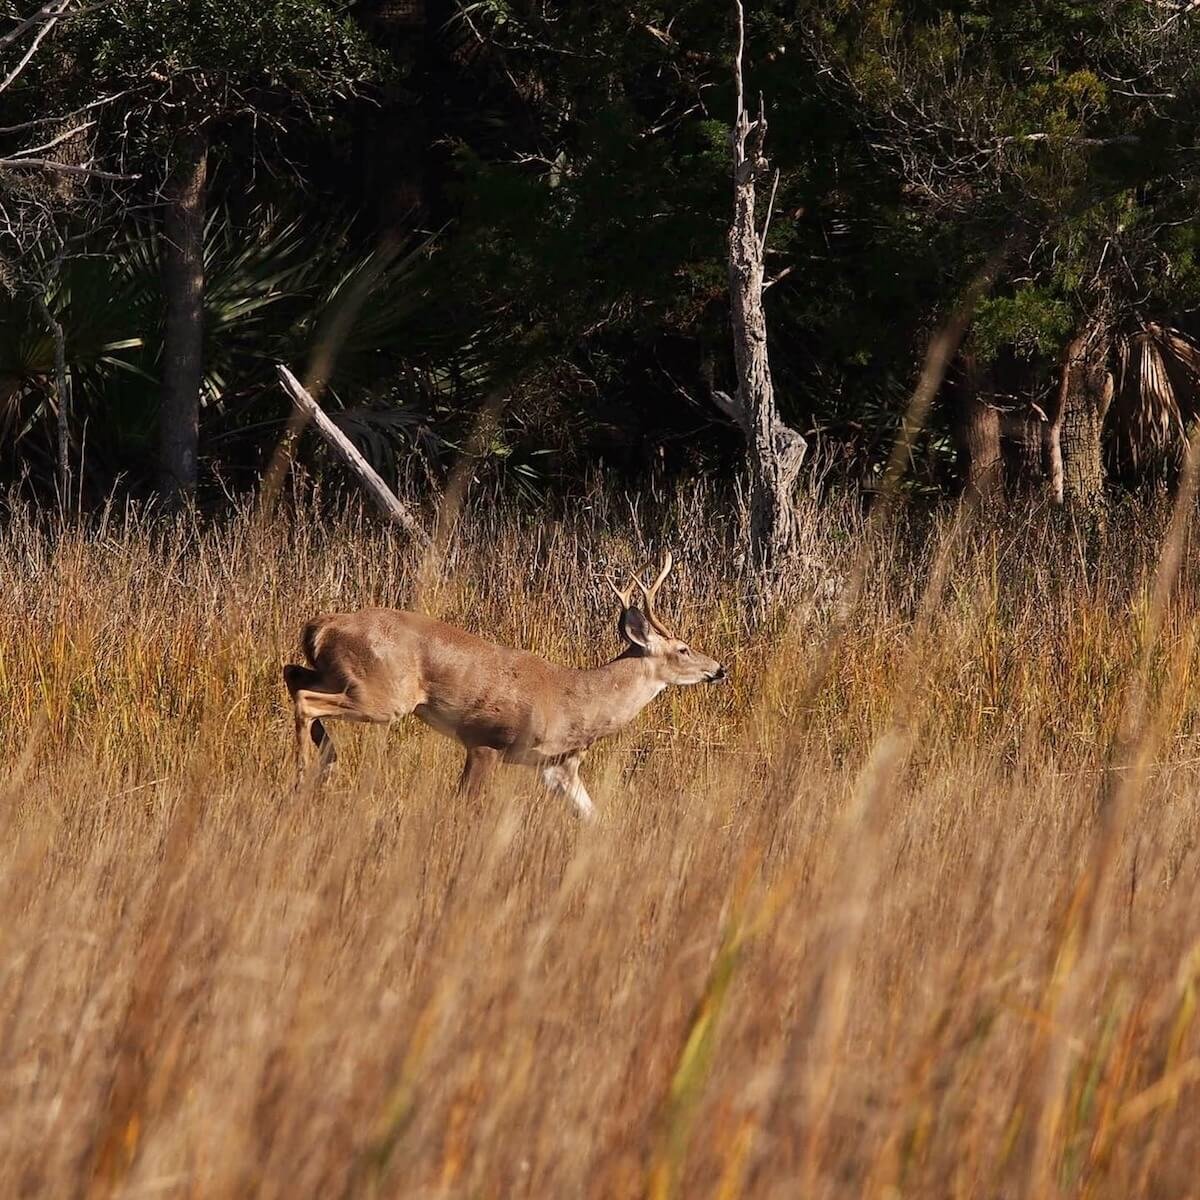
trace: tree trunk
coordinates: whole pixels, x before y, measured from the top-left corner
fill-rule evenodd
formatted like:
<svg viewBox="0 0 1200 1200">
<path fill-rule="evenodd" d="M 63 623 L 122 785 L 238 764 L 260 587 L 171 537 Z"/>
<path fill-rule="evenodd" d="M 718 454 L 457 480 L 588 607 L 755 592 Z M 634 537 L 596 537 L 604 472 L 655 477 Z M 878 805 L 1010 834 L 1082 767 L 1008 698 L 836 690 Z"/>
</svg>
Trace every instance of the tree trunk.
<svg viewBox="0 0 1200 1200">
<path fill-rule="evenodd" d="M 1005 479 L 1008 493 L 1012 498 L 1030 500 L 1042 495 L 1046 480 L 1044 423 L 1035 412 L 1021 409 L 1004 412 L 1001 421 L 1001 449 L 1005 464 Z"/>
<path fill-rule="evenodd" d="M 38 302 L 44 319 L 50 328 L 54 344 L 54 359 L 57 435 L 57 477 L 60 511 L 66 513 L 70 497 L 70 477 L 69 456 L 70 432 L 71 380 L 66 363 L 66 350 L 64 329 L 53 313 L 45 296 L 40 296 Z"/>
<path fill-rule="evenodd" d="M 1108 343 L 1103 329 L 1093 325 L 1078 334 L 1068 345 L 1064 354 L 1060 386 L 1050 432 L 1052 493 L 1057 502 L 1087 509 L 1099 507 L 1103 497 L 1104 476 L 1101 438 L 1105 419 L 1113 391 L 1113 378 L 1107 367 Z"/>
<path fill-rule="evenodd" d="M 984 403 L 980 397 L 978 373 L 974 361 L 965 355 L 961 374 L 956 373 L 954 390 L 955 398 L 953 415 L 955 439 L 968 493 L 988 506 L 1001 496 L 1003 480 L 1000 438 L 1000 415 L 996 409 Z"/>
<path fill-rule="evenodd" d="M 736 398 L 715 394 L 722 406 L 739 423 L 746 439 L 749 472 L 751 557 L 759 570 L 767 574 L 786 557 L 795 540 L 794 492 L 807 447 L 804 437 L 784 424 L 778 415 L 769 363 L 766 323 L 762 300 L 763 280 L 763 253 L 767 227 L 759 232 L 756 223 L 756 180 L 769 169 L 762 151 L 768 125 L 762 107 L 753 123 L 744 105 L 742 74 L 744 17 L 741 0 L 737 0 L 738 48 L 734 66 L 737 102 L 733 141 L 734 213 L 729 239 L 729 269 L 732 327 L 738 386 Z"/>
<path fill-rule="evenodd" d="M 203 253 L 208 147 L 207 134 L 197 131 L 180 137 L 175 146 L 177 161 L 164 190 L 164 235 L 163 283 L 166 312 L 159 425 L 159 484 L 169 504 L 185 503 L 195 495 L 198 471 L 199 409 L 203 372 L 204 303 L 204 266 Z"/>
<path fill-rule="evenodd" d="M 437 73 L 445 68 L 441 55 L 434 53 L 435 44 L 440 48 L 445 32 L 440 19 L 431 21 L 426 0 L 368 0 L 356 7 L 373 43 L 392 61 L 406 64 L 402 76 L 389 81 L 377 92 L 376 103 L 366 108 L 354 123 L 359 144 L 356 155 L 362 164 L 361 185 L 375 215 L 375 223 L 382 229 L 405 239 L 429 211 L 432 187 L 437 178 L 431 117 L 442 100 L 444 79 Z"/>
</svg>

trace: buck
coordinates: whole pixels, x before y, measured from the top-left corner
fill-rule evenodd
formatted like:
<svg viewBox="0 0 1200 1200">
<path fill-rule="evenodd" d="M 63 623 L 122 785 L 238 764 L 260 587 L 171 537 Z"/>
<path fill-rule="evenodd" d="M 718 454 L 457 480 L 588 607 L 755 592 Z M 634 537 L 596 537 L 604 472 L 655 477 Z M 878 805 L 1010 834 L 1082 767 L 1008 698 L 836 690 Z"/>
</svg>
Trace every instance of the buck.
<svg viewBox="0 0 1200 1200">
<path fill-rule="evenodd" d="M 654 609 L 658 592 L 673 567 L 669 552 L 655 581 L 648 586 L 634 573 L 623 591 L 610 583 L 621 604 L 617 629 L 627 645 L 623 653 L 601 666 L 579 669 L 554 664 L 531 653 L 499 645 L 417 612 L 374 608 L 319 616 L 305 625 L 300 640 L 310 666 L 286 665 L 282 673 L 294 707 L 297 787 L 303 790 L 316 767 L 318 784 L 337 756 L 324 723 L 331 720 L 387 724 L 411 714 L 438 732 L 457 739 L 467 750 L 458 791 L 477 795 L 484 790 L 496 766 L 502 762 L 537 768 L 548 791 L 568 799 L 582 818 L 593 819 L 596 810 L 578 772 L 583 755 L 595 742 L 623 728 L 667 686 L 719 681 L 727 676 L 723 665 L 689 647 L 667 628 Z M 634 587 L 642 592 L 644 610 L 634 605 Z"/>
</svg>

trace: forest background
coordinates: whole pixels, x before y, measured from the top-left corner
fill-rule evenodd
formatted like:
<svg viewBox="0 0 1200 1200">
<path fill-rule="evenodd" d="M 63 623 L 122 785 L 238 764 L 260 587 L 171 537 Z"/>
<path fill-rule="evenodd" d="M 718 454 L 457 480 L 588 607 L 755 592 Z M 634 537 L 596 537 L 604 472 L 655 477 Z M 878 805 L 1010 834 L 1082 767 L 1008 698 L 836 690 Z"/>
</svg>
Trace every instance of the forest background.
<svg viewBox="0 0 1200 1200">
<path fill-rule="evenodd" d="M 735 19 L 724 0 L 656 4 L 283 0 L 119 0 L 86 6 L 59 0 L 31 13 L 10 5 L 0 141 L 0 478 L 44 499 L 62 491 L 86 507 L 114 494 L 194 496 L 211 508 L 258 487 L 290 412 L 272 364 L 318 373 L 332 417 L 390 483 L 435 491 L 464 454 L 476 477 L 534 497 L 577 495 L 594 472 L 625 480 L 738 477 L 744 439 L 720 398 L 737 393 L 728 284 Z M 997 503 L 1026 495 L 1094 506 L 1116 486 L 1172 480 L 1200 397 L 1197 243 L 1200 18 L 1191 5 L 1137 0 L 997 4 L 796 1 L 753 5 L 746 15 L 746 100 L 769 119 L 768 174 L 757 190 L 772 371 L 781 417 L 808 442 L 807 469 L 872 494 L 933 332 L 965 308 L 965 329 L 925 428 L 910 450 L 908 486 L 933 495 L 969 488 Z M 301 441 L 296 487 L 316 481 L 327 462 L 316 438 Z M 331 328 L 338 344 L 329 361 L 312 357 Z"/>
</svg>

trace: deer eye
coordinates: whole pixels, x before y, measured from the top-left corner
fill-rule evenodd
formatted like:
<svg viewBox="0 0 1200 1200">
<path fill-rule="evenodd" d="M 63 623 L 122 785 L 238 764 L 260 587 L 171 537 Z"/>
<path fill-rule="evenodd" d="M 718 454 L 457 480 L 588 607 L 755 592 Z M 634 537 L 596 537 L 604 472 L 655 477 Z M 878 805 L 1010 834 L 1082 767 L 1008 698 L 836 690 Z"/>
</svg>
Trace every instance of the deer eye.
<svg viewBox="0 0 1200 1200">
<path fill-rule="evenodd" d="M 679 648 L 678 653 L 682 656 L 690 656 L 691 652 L 689 647 L 685 646 Z"/>
</svg>

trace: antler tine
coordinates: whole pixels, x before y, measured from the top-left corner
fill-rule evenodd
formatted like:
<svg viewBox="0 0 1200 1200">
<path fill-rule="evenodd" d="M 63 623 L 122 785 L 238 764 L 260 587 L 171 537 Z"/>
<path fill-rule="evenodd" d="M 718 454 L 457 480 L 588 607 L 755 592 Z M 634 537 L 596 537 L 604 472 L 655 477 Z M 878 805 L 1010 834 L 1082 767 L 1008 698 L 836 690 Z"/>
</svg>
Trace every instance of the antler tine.
<svg viewBox="0 0 1200 1200">
<path fill-rule="evenodd" d="M 675 636 L 662 622 L 655 611 L 654 604 L 658 591 L 672 569 L 673 565 L 673 554 L 668 550 L 665 555 L 663 564 L 653 584 L 647 587 L 638 575 L 637 583 L 644 597 L 645 603 L 646 616 L 655 629 L 666 638 Z"/>
<path fill-rule="evenodd" d="M 619 599 L 623 611 L 632 606 L 633 593 L 635 588 L 640 582 L 631 574 L 627 587 L 623 590 L 619 589 L 616 584 L 608 579 L 609 586 Z"/>
</svg>

